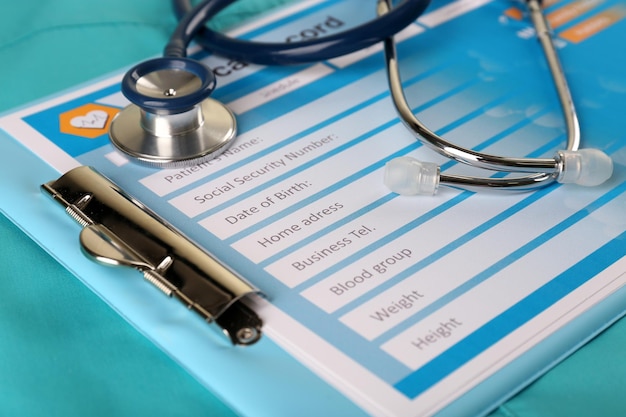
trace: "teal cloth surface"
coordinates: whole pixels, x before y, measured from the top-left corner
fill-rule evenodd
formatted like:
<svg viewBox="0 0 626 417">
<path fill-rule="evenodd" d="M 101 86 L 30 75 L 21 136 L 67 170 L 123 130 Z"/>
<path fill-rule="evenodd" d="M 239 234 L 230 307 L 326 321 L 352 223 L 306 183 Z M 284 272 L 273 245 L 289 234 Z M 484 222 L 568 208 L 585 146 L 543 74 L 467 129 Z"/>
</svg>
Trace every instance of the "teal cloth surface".
<svg viewBox="0 0 626 417">
<path fill-rule="evenodd" d="M 32 241 L 5 217 L 0 216 L 0 416 L 234 416 L 233 412 L 130 325 Z M 110 0 L 99 2 L 71 0 L 27 0 L 19 2 L 5 2 L 0 8 L 0 111 L 5 111 L 90 80 L 159 53 L 175 23 L 168 0 Z M 496 410 L 492 416 L 505 417 L 564 416 L 626 416 L 626 320 L 623 319 Z M 216 24 L 225 27 L 287 0 L 249 0 L 240 2 L 220 16 Z M 2 195 L 0 205 L 11 195 Z"/>
</svg>

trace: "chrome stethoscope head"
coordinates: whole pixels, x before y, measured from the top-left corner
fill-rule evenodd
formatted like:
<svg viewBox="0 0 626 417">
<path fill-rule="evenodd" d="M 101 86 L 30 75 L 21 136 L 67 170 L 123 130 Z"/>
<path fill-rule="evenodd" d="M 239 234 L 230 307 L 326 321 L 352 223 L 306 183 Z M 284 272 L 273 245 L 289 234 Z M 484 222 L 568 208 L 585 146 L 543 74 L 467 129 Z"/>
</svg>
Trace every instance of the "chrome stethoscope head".
<svg viewBox="0 0 626 417">
<path fill-rule="evenodd" d="M 129 70 L 125 75 L 122 82 L 122 93 L 132 103 L 121 111 L 113 120 L 109 133 L 112 143 L 123 153 L 144 164 L 166 168 L 198 163 L 215 157 L 227 149 L 236 136 L 236 120 L 232 112 L 224 105 L 209 97 L 215 88 L 215 77 L 212 71 L 201 62 L 181 57 L 163 57 L 143 62 Z"/>
</svg>

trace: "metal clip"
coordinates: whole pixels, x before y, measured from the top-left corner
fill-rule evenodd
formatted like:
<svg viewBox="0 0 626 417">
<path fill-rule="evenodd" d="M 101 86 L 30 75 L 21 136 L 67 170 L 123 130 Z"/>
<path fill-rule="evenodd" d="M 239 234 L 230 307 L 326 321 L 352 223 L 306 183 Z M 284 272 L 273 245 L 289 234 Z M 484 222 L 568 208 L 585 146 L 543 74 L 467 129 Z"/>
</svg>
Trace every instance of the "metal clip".
<svg viewBox="0 0 626 417">
<path fill-rule="evenodd" d="M 80 236 L 80 243 L 85 253 L 96 261 L 106 264 L 132 267 L 142 272 L 145 278 L 168 296 L 177 298 L 190 309 L 195 311 L 210 323 L 215 322 L 234 344 L 247 345 L 255 343 L 261 336 L 262 320 L 241 300 L 247 295 L 259 291 L 188 239 L 141 203 L 129 196 L 109 180 L 90 167 L 84 166 L 73 169 L 57 180 L 41 185 L 42 189 L 65 208 L 66 212 L 83 227 Z"/>
</svg>

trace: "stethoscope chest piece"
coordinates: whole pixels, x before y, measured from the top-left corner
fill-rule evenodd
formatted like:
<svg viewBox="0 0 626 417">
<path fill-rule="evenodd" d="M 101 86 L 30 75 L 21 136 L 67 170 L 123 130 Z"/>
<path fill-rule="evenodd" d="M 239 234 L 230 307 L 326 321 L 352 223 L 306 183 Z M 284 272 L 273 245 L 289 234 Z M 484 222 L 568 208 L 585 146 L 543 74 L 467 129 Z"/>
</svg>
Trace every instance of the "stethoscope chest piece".
<svg viewBox="0 0 626 417">
<path fill-rule="evenodd" d="M 232 112 L 221 103 L 209 97 L 215 87 L 215 78 L 212 71 L 201 63 L 190 59 L 174 57 L 165 57 L 144 62 L 128 71 L 122 82 L 122 93 L 132 102 L 114 118 L 109 133 L 112 143 L 123 153 L 147 165 L 167 168 L 195 164 L 214 158 L 227 149 L 236 136 L 236 119 Z"/>
</svg>

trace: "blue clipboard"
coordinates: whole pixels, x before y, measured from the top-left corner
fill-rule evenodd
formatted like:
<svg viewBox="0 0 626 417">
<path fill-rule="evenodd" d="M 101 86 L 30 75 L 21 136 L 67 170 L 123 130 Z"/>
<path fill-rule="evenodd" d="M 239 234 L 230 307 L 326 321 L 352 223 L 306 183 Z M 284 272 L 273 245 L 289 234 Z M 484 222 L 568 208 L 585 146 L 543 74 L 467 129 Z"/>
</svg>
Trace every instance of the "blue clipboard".
<svg viewBox="0 0 626 417">
<path fill-rule="evenodd" d="M 294 409 L 305 415 L 318 415 L 329 410 L 340 415 L 361 415 L 362 411 L 270 341 L 266 339 L 253 350 L 243 352 L 227 350 L 218 345 L 208 347 L 202 354 L 218 359 L 211 363 L 212 377 L 203 376 L 199 377 L 209 388 L 241 414 L 248 415 L 291 415 Z M 107 271 L 80 256 L 75 240 L 67 231 L 68 225 L 62 222 L 50 224 L 50 208 L 39 193 L 23 192 L 58 176 L 58 172 L 45 164 L 41 164 L 33 154 L 3 133 L 9 161 L 2 168 L 5 179 L 24 166 L 30 166 L 28 172 L 14 181 L 3 184 L 3 191 L 15 197 L 2 205 L 2 210 L 17 224 L 24 228 L 35 241 L 52 252 L 57 259 L 77 276 L 91 276 L 90 287 L 105 299 L 111 294 L 119 294 L 122 288 L 128 290 L 128 283 L 120 284 L 120 271 Z M 471 415 L 487 410 L 526 384 L 622 315 L 625 293 L 621 289 L 540 344 L 443 410 L 440 415 Z M 133 316 L 130 308 L 123 306 L 137 301 L 134 297 L 118 297 L 114 307 L 151 339 L 155 340 L 154 336 L 142 329 L 150 329 L 157 333 L 165 330 L 173 335 L 183 331 L 181 338 L 192 340 L 205 332 L 200 322 L 186 324 L 180 328 L 167 322 L 180 314 L 176 307 L 162 311 L 156 309 L 148 317 L 144 313 Z M 187 358 L 191 363 L 201 360 L 196 353 L 179 346 L 180 351 L 174 356 Z M 195 367 L 177 359 L 192 374 L 196 374 Z M 152 296 L 137 284 L 137 290 L 148 297 Z M 154 294 L 154 305 L 159 305 L 158 294 Z M 281 377 L 268 379 L 268 375 L 277 375 Z M 168 352 L 173 348 L 161 346 Z M 133 281 L 129 272 L 127 281 Z M 223 375 L 233 375 L 226 380 Z M 315 401 L 324 397 L 326 401 Z"/>
</svg>

